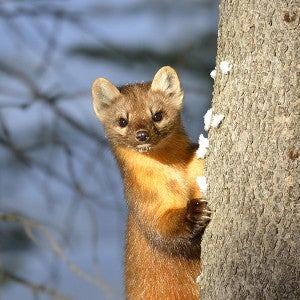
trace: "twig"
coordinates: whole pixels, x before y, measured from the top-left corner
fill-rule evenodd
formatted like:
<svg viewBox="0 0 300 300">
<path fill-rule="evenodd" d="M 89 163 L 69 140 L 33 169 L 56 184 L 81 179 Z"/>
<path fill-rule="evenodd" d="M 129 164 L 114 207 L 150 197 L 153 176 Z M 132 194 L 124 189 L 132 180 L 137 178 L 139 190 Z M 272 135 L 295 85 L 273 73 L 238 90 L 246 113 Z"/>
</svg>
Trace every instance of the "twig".
<svg viewBox="0 0 300 300">
<path fill-rule="evenodd" d="M 49 248 L 48 246 L 43 244 L 35 235 L 32 230 L 37 230 L 46 239 L 50 246 L 52 250 L 69 268 L 74 273 L 78 276 L 91 283 L 99 287 L 103 291 L 108 294 L 112 294 L 113 290 L 101 280 L 98 277 L 97 280 L 77 267 L 76 265 L 69 261 L 61 247 L 59 245 L 49 232 L 41 225 L 37 222 L 33 220 L 24 217 L 18 214 L 10 214 L 0 213 L 0 219 L 7 222 L 15 222 L 19 223 L 23 226 L 26 233 L 31 240 L 40 247 L 48 250 Z"/>
<path fill-rule="evenodd" d="M 52 289 L 51 289 L 44 285 L 40 284 L 36 284 L 29 281 L 19 276 L 3 270 L 0 270 L 0 278 L 7 279 L 14 281 L 32 290 L 33 292 L 38 293 L 43 293 L 48 295 L 52 297 L 57 300 L 71 300 L 71 298 L 67 296 L 63 295 Z"/>
</svg>

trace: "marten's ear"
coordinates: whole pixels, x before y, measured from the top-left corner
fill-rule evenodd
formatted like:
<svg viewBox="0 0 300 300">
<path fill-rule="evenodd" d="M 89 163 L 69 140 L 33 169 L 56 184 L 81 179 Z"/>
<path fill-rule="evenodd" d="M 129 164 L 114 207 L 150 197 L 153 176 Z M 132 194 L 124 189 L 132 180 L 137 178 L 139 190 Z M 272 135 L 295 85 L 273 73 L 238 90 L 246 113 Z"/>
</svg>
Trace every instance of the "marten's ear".
<svg viewBox="0 0 300 300">
<path fill-rule="evenodd" d="M 92 87 L 93 107 L 98 118 L 102 121 L 104 115 L 104 111 L 103 111 L 106 106 L 109 106 L 111 101 L 116 98 L 121 96 L 121 95 L 118 89 L 109 81 L 103 78 L 99 78 L 94 81 Z"/>
<path fill-rule="evenodd" d="M 183 98 L 183 91 L 178 77 L 176 71 L 172 68 L 168 66 L 165 66 L 160 69 L 155 75 L 151 85 L 151 90 L 154 91 L 158 91 L 175 98 L 173 99 L 177 101 L 177 104 L 181 105 Z"/>
</svg>

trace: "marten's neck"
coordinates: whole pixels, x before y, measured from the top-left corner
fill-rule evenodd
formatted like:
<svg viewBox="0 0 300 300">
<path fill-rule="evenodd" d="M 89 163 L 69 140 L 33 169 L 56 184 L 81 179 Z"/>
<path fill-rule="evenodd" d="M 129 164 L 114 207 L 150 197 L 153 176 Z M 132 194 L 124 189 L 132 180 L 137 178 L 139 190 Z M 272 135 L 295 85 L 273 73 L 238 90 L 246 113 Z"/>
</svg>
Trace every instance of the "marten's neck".
<svg viewBox="0 0 300 300">
<path fill-rule="evenodd" d="M 164 164 L 170 165 L 174 165 L 179 163 L 182 164 L 186 164 L 187 161 L 189 161 L 193 152 L 193 145 L 186 134 L 183 129 L 182 130 L 171 134 L 163 140 L 160 144 L 153 148 L 153 150 L 148 153 L 149 156 L 158 161 Z"/>
<path fill-rule="evenodd" d="M 153 147 L 150 151 L 141 153 L 134 149 L 122 146 L 113 146 L 113 151 L 119 164 L 122 169 L 132 166 L 136 163 L 150 161 L 154 162 L 158 162 L 167 165 L 184 165 L 191 160 L 194 154 L 195 149 L 195 145 L 191 142 L 186 134 L 182 128 L 173 133 L 168 136 L 157 145 Z"/>
</svg>

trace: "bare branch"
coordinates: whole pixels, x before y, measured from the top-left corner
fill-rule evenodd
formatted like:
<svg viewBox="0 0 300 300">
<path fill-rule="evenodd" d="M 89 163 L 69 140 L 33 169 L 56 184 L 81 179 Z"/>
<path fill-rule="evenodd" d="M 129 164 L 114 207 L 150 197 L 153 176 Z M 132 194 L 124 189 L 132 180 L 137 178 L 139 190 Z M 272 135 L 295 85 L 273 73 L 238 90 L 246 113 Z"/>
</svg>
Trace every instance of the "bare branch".
<svg viewBox="0 0 300 300">
<path fill-rule="evenodd" d="M 47 229 L 36 221 L 26 218 L 18 214 L 10 214 L 0 213 L 0 219 L 6 222 L 15 222 L 19 223 L 23 226 L 25 231 L 28 236 L 35 244 L 44 249 L 48 251 L 50 245 L 50 248 L 61 260 L 63 262 L 68 266 L 70 270 L 78 276 L 87 281 L 95 285 L 108 294 L 112 294 L 113 290 L 101 280 L 98 275 L 97 279 L 94 278 L 80 269 L 73 263 L 69 261 L 65 254 L 63 250 Z M 38 238 L 34 232 L 35 229 L 40 234 L 47 240 L 47 245 Z"/>
<path fill-rule="evenodd" d="M 40 284 L 36 284 L 31 282 L 26 279 L 12 273 L 4 270 L 0 270 L 0 278 L 4 280 L 7 279 L 18 283 L 30 289 L 35 293 L 43 293 L 48 295 L 52 297 L 57 300 L 71 300 L 71 298 L 67 296 L 63 295 L 52 289 L 51 289 L 44 285 Z"/>
</svg>

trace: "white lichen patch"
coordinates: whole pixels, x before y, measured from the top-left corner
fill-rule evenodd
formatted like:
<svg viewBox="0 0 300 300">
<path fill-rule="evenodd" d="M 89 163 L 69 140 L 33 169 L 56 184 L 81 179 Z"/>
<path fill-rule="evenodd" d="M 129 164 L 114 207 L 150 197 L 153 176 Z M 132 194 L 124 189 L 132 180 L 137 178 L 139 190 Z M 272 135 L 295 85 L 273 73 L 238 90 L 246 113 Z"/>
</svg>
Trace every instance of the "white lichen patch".
<svg viewBox="0 0 300 300">
<path fill-rule="evenodd" d="M 204 116 L 204 128 L 207 132 L 208 131 L 211 123 L 212 115 L 212 108 L 208 110 Z"/>
<path fill-rule="evenodd" d="M 224 61 L 220 62 L 220 68 L 222 73 L 226 75 L 227 74 L 231 71 L 232 67 L 232 65 L 227 61 Z"/>
<path fill-rule="evenodd" d="M 205 115 L 204 116 L 204 128 L 207 132 L 211 126 L 212 127 L 215 128 L 219 126 L 221 122 L 224 118 L 224 115 L 222 114 L 213 114 L 212 109 L 209 109 Z"/>
<path fill-rule="evenodd" d="M 211 127 L 216 128 L 220 125 L 221 121 L 224 119 L 224 115 L 222 114 L 216 114 L 215 116 L 214 114 L 211 120 Z"/>
<path fill-rule="evenodd" d="M 216 75 L 216 69 L 215 69 L 211 71 L 210 74 L 211 78 L 215 79 Z"/>
<path fill-rule="evenodd" d="M 202 194 L 205 195 L 206 195 L 208 187 L 207 180 L 206 182 L 206 177 L 204 176 L 201 176 L 197 177 L 196 181 L 199 187 Z"/>
<path fill-rule="evenodd" d="M 196 282 L 198 285 L 201 283 L 201 273 L 198 277 L 197 275 Z"/>
<path fill-rule="evenodd" d="M 196 284 L 198 284 L 201 290 L 204 288 L 205 282 L 204 274 L 202 273 L 198 276 L 197 276 L 196 280 Z"/>
<path fill-rule="evenodd" d="M 209 142 L 208 138 L 206 138 L 202 135 L 204 134 L 200 134 L 199 139 L 199 147 L 196 152 L 196 156 L 201 159 L 205 158 L 205 156 L 207 152 L 208 146 L 209 148 Z"/>
</svg>

